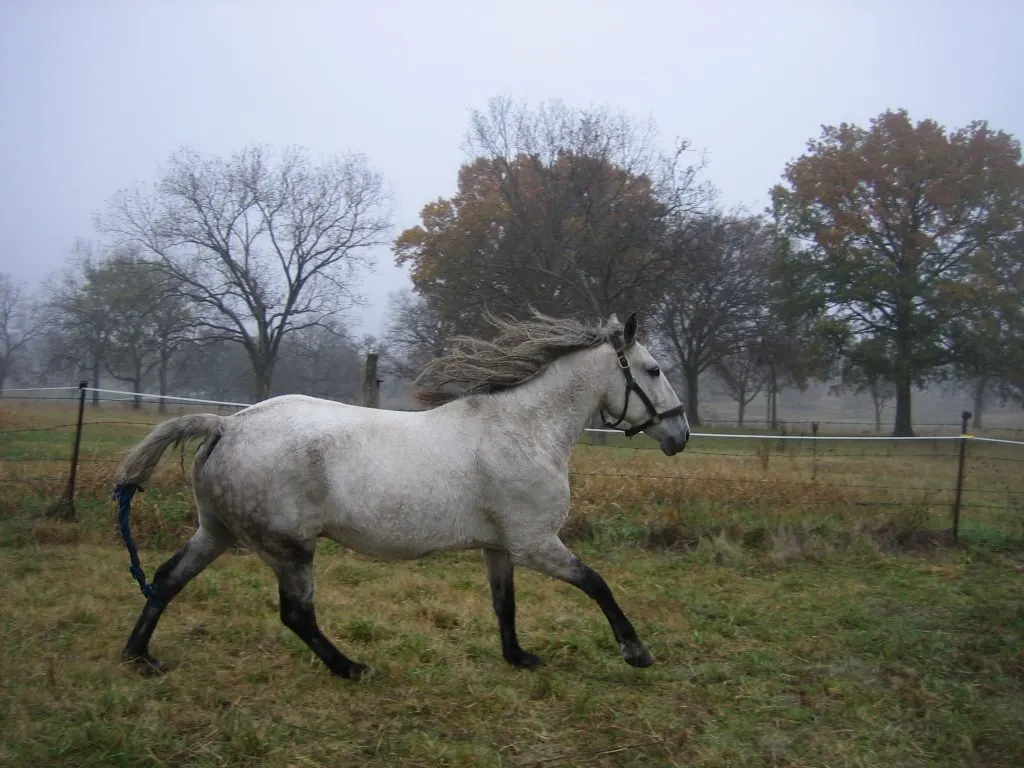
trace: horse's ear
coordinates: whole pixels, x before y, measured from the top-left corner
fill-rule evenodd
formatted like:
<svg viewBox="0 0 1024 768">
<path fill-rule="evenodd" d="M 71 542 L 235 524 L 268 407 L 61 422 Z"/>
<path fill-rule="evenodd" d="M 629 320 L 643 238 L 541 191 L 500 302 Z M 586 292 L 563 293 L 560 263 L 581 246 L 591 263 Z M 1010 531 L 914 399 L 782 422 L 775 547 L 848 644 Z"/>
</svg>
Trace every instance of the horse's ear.
<svg viewBox="0 0 1024 768">
<path fill-rule="evenodd" d="M 632 345 L 635 341 L 638 328 L 638 324 L 636 312 L 631 312 L 627 318 L 624 327 L 623 337 L 626 346 Z"/>
<path fill-rule="evenodd" d="M 618 319 L 617 314 L 613 312 L 608 316 L 607 324 L 613 326 L 621 324 Z"/>
</svg>

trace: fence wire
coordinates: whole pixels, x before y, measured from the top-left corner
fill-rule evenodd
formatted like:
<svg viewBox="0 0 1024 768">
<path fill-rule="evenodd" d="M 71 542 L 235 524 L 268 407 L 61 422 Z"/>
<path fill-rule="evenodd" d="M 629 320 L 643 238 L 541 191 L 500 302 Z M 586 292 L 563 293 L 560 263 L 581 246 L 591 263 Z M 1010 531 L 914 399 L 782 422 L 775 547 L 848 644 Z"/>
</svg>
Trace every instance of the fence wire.
<svg viewBox="0 0 1024 768">
<path fill-rule="evenodd" d="M 574 499 L 589 503 L 684 509 L 693 503 L 711 503 L 738 508 L 797 505 L 826 513 L 839 507 L 926 507 L 936 509 L 958 505 L 961 510 L 1001 512 L 1000 523 L 1024 527 L 1024 485 L 1015 465 L 1024 464 L 1024 441 L 962 433 L 959 427 L 947 425 L 932 425 L 957 434 L 930 434 L 910 438 L 833 434 L 824 435 L 697 432 L 686 452 L 673 460 L 686 470 L 668 473 L 653 440 L 625 443 L 619 431 L 586 430 L 569 476 Z M 182 413 L 193 407 L 242 408 L 247 404 L 190 397 L 143 395 L 113 390 L 74 387 L 0 392 L 0 488 L 57 487 L 70 475 L 71 441 L 77 431 L 82 440 L 77 466 L 114 469 L 121 453 L 140 438 L 139 429 L 151 429 L 174 411 Z M 102 407 L 117 406 L 116 418 L 83 418 L 81 423 L 59 419 L 47 426 L 32 422 L 66 413 L 69 403 L 95 397 Z M 965 451 L 965 472 L 958 478 L 957 463 L 961 449 Z M 862 427 L 866 424 L 821 421 L 817 425 Z M 162 401 L 169 413 L 153 414 L 152 409 Z M 139 418 L 121 417 L 131 409 Z M 95 484 L 95 472 L 90 472 L 89 482 Z M 13 408 L 1 409 L 10 400 Z"/>
</svg>

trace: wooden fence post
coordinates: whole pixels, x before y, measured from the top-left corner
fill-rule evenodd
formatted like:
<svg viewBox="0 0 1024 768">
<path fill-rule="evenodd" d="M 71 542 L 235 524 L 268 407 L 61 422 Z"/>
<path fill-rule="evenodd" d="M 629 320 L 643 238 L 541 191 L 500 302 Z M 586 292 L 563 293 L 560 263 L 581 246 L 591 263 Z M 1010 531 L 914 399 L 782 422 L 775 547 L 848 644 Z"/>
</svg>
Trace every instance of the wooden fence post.
<svg viewBox="0 0 1024 768">
<path fill-rule="evenodd" d="M 364 375 L 363 390 L 363 402 L 364 406 L 374 408 L 379 408 L 380 394 L 380 381 L 377 376 L 378 354 L 373 352 L 367 353 Z"/>
</svg>

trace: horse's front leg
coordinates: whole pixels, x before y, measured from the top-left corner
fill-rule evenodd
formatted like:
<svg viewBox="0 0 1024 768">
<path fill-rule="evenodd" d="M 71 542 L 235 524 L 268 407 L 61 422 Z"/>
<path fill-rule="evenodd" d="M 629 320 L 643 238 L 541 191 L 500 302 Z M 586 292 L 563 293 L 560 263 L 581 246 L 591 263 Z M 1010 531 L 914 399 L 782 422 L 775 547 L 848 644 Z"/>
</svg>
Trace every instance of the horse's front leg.
<svg viewBox="0 0 1024 768">
<path fill-rule="evenodd" d="M 515 623 L 515 603 L 513 573 L 513 567 L 507 552 L 493 549 L 482 550 L 492 595 L 493 607 L 498 619 L 503 657 L 514 666 L 532 669 L 542 665 L 541 659 L 534 654 L 523 650 L 519 644 Z"/>
<path fill-rule="evenodd" d="M 624 660 L 632 666 L 642 668 L 651 666 L 653 660 L 643 643 L 639 639 L 632 625 L 617 603 L 609 587 L 601 575 L 578 559 L 561 541 L 557 536 L 552 535 L 534 543 L 533 547 L 522 550 L 513 550 L 512 562 L 538 571 L 578 587 L 600 606 L 610 625 Z"/>
</svg>

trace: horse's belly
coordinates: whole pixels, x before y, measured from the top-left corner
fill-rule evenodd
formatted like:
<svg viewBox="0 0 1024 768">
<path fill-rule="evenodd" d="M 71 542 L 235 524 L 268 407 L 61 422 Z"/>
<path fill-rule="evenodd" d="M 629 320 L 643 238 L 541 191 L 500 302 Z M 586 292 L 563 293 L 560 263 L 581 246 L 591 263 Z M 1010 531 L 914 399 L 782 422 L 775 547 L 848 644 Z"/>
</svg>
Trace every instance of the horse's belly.
<svg viewBox="0 0 1024 768">
<path fill-rule="evenodd" d="M 466 549 L 474 549 L 499 546 L 498 535 L 495 530 L 486 530 L 482 527 L 472 530 L 451 530 L 437 529 L 428 531 L 409 529 L 393 529 L 383 526 L 371 529 L 358 526 L 339 525 L 326 527 L 326 536 L 359 553 L 382 560 L 406 560 L 419 558 L 436 552 Z"/>
<path fill-rule="evenodd" d="M 407 494 L 394 494 L 382 491 L 378 494 L 367 494 L 361 497 L 346 493 L 325 527 L 325 534 L 343 545 L 368 556 L 390 560 L 412 559 L 440 551 L 497 546 L 499 537 L 497 529 L 484 514 L 453 495 L 442 493 L 422 493 L 419 499 Z"/>
</svg>

